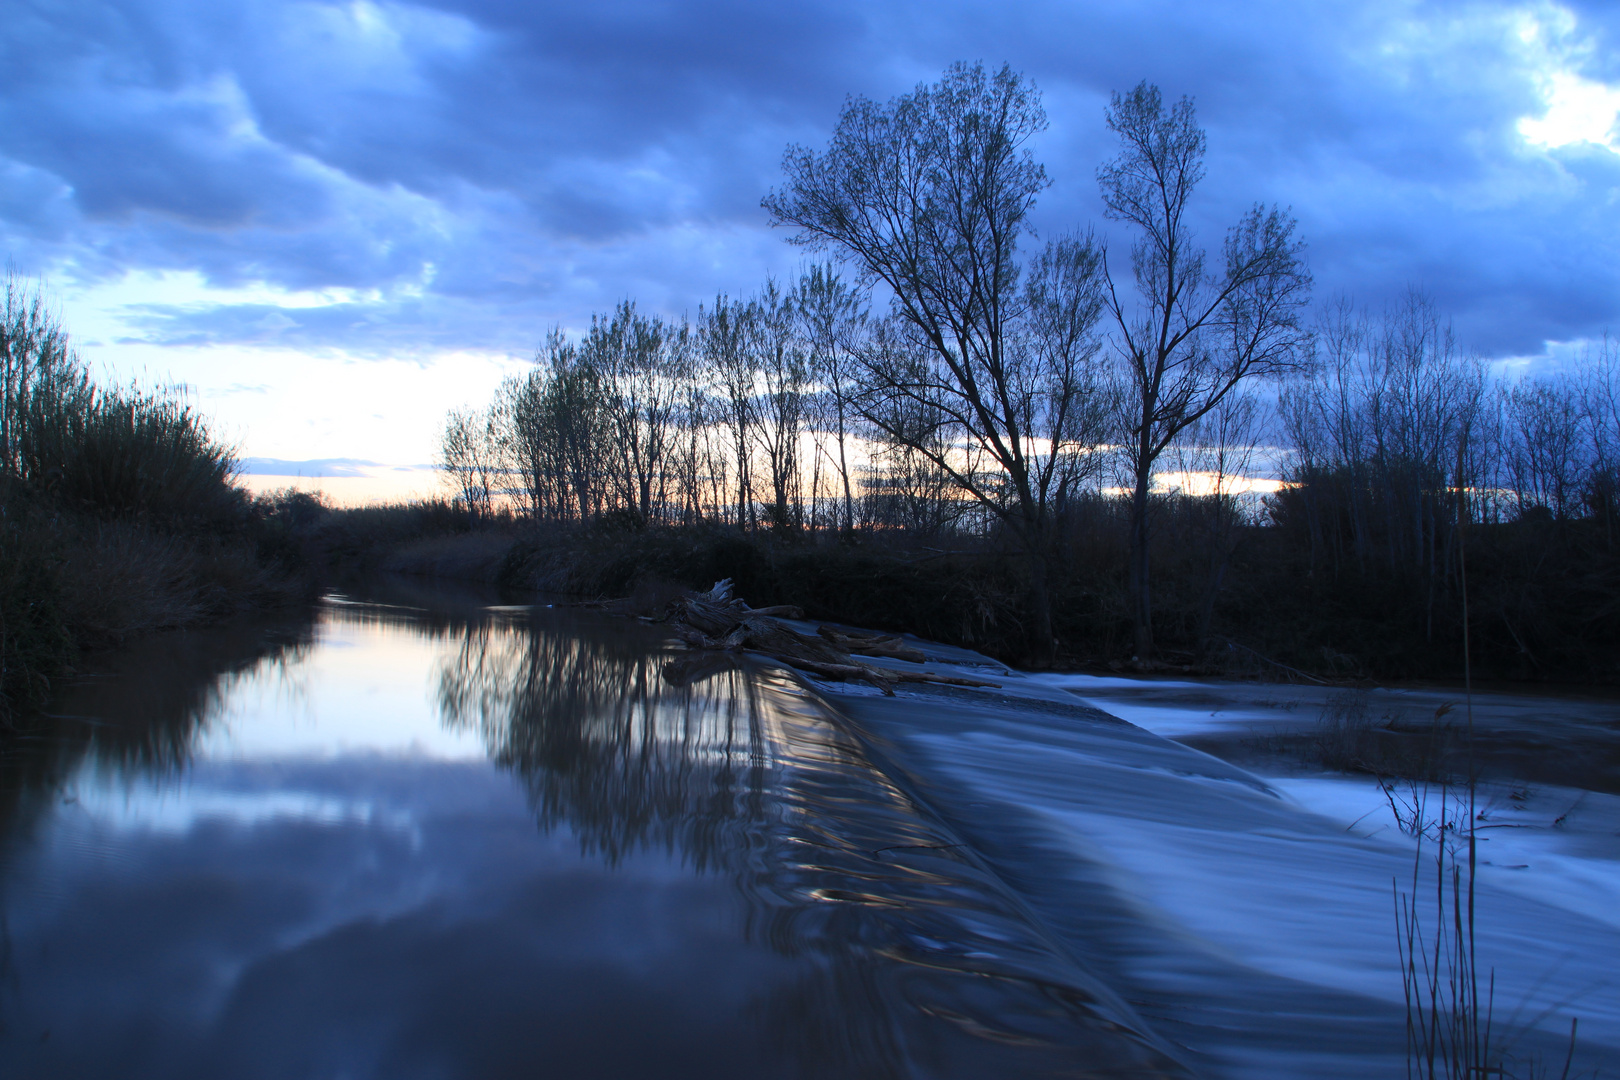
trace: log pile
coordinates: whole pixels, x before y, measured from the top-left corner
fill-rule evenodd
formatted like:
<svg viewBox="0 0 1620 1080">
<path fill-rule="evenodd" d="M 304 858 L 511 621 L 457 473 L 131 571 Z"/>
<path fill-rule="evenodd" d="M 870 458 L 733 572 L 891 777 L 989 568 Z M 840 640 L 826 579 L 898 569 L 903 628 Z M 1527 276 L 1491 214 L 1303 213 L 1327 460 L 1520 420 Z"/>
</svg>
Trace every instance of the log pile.
<svg viewBox="0 0 1620 1080">
<path fill-rule="evenodd" d="M 855 635 L 822 625 L 816 638 L 802 635 L 780 620 L 784 618 L 802 618 L 802 610 L 789 605 L 753 609 L 732 594 L 732 582 L 725 578 L 706 593 L 691 594 L 672 603 L 659 621 L 668 623 L 678 638 L 692 650 L 756 653 L 826 680 L 865 682 L 892 696 L 896 683 L 911 682 L 999 688 L 999 684 L 926 672 L 897 671 L 866 663 L 858 655 L 894 658 L 921 664 L 926 657 L 894 635 Z"/>
</svg>

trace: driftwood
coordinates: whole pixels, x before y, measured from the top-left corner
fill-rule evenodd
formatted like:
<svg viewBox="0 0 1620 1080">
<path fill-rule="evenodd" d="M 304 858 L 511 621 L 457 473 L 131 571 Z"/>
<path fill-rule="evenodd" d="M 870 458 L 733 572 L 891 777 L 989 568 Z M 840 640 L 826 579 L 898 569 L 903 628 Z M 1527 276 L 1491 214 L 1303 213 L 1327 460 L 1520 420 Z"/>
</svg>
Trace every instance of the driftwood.
<svg viewBox="0 0 1620 1080">
<path fill-rule="evenodd" d="M 824 625 L 817 628 L 818 635 L 833 645 L 853 654 L 895 658 L 916 663 L 926 663 L 926 657 L 920 650 L 906 646 L 898 635 L 853 635 Z"/>
<path fill-rule="evenodd" d="M 817 638 L 800 634 L 775 616 L 802 618 L 800 609 L 787 605 L 755 609 L 733 596 L 731 579 L 725 579 L 705 593 L 688 595 L 670 605 L 663 617 L 680 640 L 694 650 L 756 653 L 827 680 L 866 682 L 891 695 L 895 683 L 912 682 L 999 688 L 999 684 L 926 672 L 893 671 L 860 661 L 854 654 L 889 657 L 920 663 L 926 658 L 893 635 L 854 635 L 821 626 Z"/>
</svg>

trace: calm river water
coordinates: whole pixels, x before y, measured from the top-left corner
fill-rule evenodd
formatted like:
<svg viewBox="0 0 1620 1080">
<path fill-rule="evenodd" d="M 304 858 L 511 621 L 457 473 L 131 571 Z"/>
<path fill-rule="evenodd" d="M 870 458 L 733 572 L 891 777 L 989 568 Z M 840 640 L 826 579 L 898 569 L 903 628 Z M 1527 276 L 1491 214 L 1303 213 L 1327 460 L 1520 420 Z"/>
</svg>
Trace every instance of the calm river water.
<svg viewBox="0 0 1620 1080">
<path fill-rule="evenodd" d="M 785 676 L 746 666 L 663 674 L 673 654 L 659 629 L 579 611 L 378 594 L 328 599 L 311 625 L 255 625 L 149 639 L 60 695 L 53 732 L 5 759 L 0 827 L 0 1075 L 13 1078 L 480 1077 L 967 1077 L 1176 1075 L 1180 1070 L 1065 953 L 952 831 L 915 802 L 859 738 Z"/>
</svg>

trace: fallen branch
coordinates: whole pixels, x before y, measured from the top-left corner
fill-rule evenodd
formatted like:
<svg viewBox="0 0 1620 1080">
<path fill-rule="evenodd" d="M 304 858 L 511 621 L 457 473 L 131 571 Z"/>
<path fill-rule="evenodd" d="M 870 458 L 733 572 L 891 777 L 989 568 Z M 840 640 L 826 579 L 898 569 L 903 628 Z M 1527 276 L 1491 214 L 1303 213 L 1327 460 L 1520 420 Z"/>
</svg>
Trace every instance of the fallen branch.
<svg viewBox="0 0 1620 1080">
<path fill-rule="evenodd" d="M 803 609 L 795 605 L 776 605 L 762 608 L 747 608 L 747 614 L 754 615 L 792 619 L 802 619 L 804 615 Z"/>
<path fill-rule="evenodd" d="M 925 672 L 899 672 L 891 671 L 888 673 L 901 682 L 922 682 L 981 688 L 1001 688 L 1001 684 L 992 682 L 953 676 L 948 676 Z"/>
<path fill-rule="evenodd" d="M 1331 684 L 1327 681 L 1288 665 L 1277 662 L 1249 647 L 1228 639 L 1227 644 L 1230 649 L 1240 649 L 1250 654 L 1263 662 L 1306 679 L 1317 684 L 1326 686 Z"/>
<path fill-rule="evenodd" d="M 924 663 L 927 657 L 919 650 L 905 645 L 899 635 L 853 635 L 824 625 L 817 628 L 817 633 L 831 644 L 853 654 L 858 654 L 894 658 L 916 663 Z"/>
<path fill-rule="evenodd" d="M 997 688 L 1000 684 L 926 672 L 894 671 L 857 660 L 853 654 L 889 657 L 920 663 L 926 658 L 920 651 L 905 645 L 897 635 L 858 635 L 821 627 L 816 638 L 803 635 L 773 616 L 778 613 L 798 618 L 803 612 L 789 605 L 755 609 L 731 595 L 732 582 L 725 578 L 707 592 L 685 596 L 671 605 L 664 617 L 676 637 L 692 650 L 727 652 L 752 652 L 831 681 L 862 681 L 892 696 L 894 684 L 902 682 Z"/>
</svg>

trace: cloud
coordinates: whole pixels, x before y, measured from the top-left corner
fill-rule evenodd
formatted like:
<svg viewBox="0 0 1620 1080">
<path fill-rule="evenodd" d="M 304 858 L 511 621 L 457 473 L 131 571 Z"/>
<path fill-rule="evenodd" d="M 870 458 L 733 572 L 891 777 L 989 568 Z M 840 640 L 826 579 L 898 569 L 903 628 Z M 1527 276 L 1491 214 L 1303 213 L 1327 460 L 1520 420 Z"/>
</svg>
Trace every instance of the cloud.
<svg viewBox="0 0 1620 1080">
<path fill-rule="evenodd" d="M 377 462 L 351 458 L 334 458 L 299 460 L 289 460 L 255 457 L 240 460 L 239 470 L 243 475 L 258 476 L 325 478 L 370 477 L 369 469 L 382 467 Z"/>
<path fill-rule="evenodd" d="M 115 281 L 133 271 L 196 271 L 214 286 L 351 292 L 319 309 L 262 304 L 130 305 L 127 337 L 162 344 L 248 343 L 393 356 L 473 348 L 524 354 L 554 322 L 574 327 L 626 295 L 657 311 L 689 311 L 717 291 L 737 292 L 799 260 L 758 209 L 788 143 L 823 144 L 849 92 L 886 100 L 962 58 L 1011 63 L 1041 85 L 1054 124 L 1039 146 L 1055 182 L 1037 217 L 1052 232 L 1099 218 L 1094 168 L 1112 152 L 1100 115 L 1109 93 L 1146 78 L 1195 97 L 1212 146 L 1196 224 L 1209 244 L 1255 199 L 1294 208 L 1320 289 L 1379 303 L 1415 284 L 1432 292 L 1474 346 L 1501 356 L 1604 331 L 1620 313 L 1620 252 L 1611 209 L 1620 190 L 1620 158 L 1601 122 L 1620 97 L 1620 18 L 1606 4 L 1346 2 L 1169 4 L 884 0 L 765 5 L 739 0 L 544 5 L 495 0 L 404 2 L 292 0 L 68 0 L 30 7 L 0 26 L 0 240 L 18 265 L 66 279 Z"/>
</svg>

